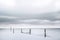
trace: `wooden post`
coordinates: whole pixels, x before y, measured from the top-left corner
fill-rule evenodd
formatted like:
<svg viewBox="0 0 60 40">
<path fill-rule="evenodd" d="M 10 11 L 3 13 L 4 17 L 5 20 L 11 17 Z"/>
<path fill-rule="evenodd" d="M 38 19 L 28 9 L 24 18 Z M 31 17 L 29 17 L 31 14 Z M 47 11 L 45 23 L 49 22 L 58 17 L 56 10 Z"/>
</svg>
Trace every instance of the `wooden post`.
<svg viewBox="0 0 60 40">
<path fill-rule="evenodd" d="M 44 29 L 44 37 L 46 37 L 46 29 Z"/>
<path fill-rule="evenodd" d="M 13 34 L 14 32 L 14 27 L 13 29 Z"/>
<path fill-rule="evenodd" d="M 31 36 L 31 29 L 29 29 L 29 33 Z"/>
<path fill-rule="evenodd" d="M 22 31 L 22 27 L 21 29 L 21 33 L 24 33 Z"/>
</svg>

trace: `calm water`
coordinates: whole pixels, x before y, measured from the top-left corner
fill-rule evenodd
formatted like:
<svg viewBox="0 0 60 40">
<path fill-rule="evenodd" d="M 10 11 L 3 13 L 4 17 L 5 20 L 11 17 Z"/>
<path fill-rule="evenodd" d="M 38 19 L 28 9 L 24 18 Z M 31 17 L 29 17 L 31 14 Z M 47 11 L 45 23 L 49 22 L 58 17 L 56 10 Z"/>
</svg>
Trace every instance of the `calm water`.
<svg viewBox="0 0 60 40">
<path fill-rule="evenodd" d="M 52 29 L 46 29 L 46 31 L 47 37 L 45 39 L 44 34 L 44 29 L 31 29 L 31 34 L 29 34 L 29 29 L 22 29 L 23 33 L 21 33 L 21 29 L 0 29 L 0 40 L 60 40 L 60 29 L 58 28 L 54 28 L 56 29 L 50 28 Z"/>
</svg>

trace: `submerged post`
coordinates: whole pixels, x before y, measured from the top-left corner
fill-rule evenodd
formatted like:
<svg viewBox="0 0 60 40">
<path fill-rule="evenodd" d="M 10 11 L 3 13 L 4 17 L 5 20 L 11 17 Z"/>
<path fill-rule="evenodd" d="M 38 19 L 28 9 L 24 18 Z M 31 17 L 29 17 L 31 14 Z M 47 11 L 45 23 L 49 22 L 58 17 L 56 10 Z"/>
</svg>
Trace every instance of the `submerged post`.
<svg viewBox="0 0 60 40">
<path fill-rule="evenodd" d="M 22 31 L 22 27 L 21 29 L 21 33 L 24 33 Z"/>
<path fill-rule="evenodd" d="M 29 29 L 29 33 L 31 36 L 31 29 Z"/>
<path fill-rule="evenodd" d="M 13 29 L 13 34 L 14 32 L 14 27 Z"/>
<path fill-rule="evenodd" d="M 46 27 L 44 30 L 44 37 L 46 37 Z"/>
</svg>

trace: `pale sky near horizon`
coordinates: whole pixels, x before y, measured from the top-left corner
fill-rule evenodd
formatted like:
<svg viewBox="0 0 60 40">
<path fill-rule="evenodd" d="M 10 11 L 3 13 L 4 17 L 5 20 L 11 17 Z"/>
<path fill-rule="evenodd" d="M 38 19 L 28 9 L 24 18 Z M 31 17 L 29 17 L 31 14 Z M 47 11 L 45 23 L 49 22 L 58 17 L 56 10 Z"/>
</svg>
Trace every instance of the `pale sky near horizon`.
<svg viewBox="0 0 60 40">
<path fill-rule="evenodd" d="M 39 24 L 60 24 L 60 0 L 0 0 L 0 24 L 10 23 L 14 23 L 14 24 L 18 23 L 31 24 L 36 24 L 34 25 Z"/>
</svg>

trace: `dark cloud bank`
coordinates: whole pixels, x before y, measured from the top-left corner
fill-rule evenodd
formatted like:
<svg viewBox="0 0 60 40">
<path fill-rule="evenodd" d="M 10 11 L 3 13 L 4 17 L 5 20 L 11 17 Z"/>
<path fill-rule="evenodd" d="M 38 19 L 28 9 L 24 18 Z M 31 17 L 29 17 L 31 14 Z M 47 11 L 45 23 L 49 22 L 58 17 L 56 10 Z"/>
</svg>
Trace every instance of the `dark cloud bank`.
<svg viewBox="0 0 60 40">
<path fill-rule="evenodd" d="M 29 24 L 33 24 L 37 25 L 44 24 L 60 24 L 60 12 L 53 12 L 47 13 L 35 14 L 21 14 L 23 13 L 15 14 L 9 14 L 2 12 L 0 12 L 0 24 L 7 24 L 5 23 L 12 24 L 22 24 L 20 23 Z M 7 16 L 7 17 L 6 18 L 6 16 Z"/>
</svg>

